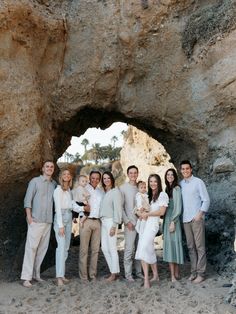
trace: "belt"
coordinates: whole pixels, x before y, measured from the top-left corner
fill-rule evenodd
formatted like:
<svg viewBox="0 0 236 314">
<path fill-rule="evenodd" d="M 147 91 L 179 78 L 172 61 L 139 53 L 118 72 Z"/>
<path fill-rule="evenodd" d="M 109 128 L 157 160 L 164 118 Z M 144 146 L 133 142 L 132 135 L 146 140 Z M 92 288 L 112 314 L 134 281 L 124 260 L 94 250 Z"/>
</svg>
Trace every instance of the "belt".
<svg viewBox="0 0 236 314">
<path fill-rule="evenodd" d="M 100 218 L 90 217 L 86 217 L 89 219 L 96 220 L 100 220 Z"/>
</svg>

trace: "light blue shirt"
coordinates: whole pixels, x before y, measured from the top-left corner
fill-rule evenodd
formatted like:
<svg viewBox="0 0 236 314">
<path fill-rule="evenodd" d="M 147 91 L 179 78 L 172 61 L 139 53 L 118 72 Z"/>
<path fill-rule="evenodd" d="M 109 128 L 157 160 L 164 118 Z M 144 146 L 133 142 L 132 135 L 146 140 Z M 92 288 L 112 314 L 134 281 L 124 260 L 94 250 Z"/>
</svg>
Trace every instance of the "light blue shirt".
<svg viewBox="0 0 236 314">
<path fill-rule="evenodd" d="M 192 221 L 192 220 L 199 212 L 200 211 L 207 212 L 208 209 L 210 204 L 210 199 L 205 185 L 203 181 L 196 177 L 192 176 L 188 179 L 183 179 L 180 183 L 181 188 L 182 192 L 183 208 L 183 221 L 184 223 Z"/>
</svg>

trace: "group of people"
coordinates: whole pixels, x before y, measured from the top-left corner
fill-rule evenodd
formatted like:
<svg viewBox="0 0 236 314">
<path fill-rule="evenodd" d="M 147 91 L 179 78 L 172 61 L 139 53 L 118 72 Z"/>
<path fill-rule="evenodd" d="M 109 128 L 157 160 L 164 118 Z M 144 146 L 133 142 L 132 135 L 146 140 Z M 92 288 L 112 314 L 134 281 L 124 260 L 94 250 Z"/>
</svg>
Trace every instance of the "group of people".
<svg viewBox="0 0 236 314">
<path fill-rule="evenodd" d="M 86 175 L 78 175 L 74 188 L 72 190 L 72 176 L 69 170 L 61 170 L 59 177 L 59 186 L 52 178 L 55 164 L 51 161 L 44 162 L 41 175 L 32 179 L 29 183 L 24 202 L 26 213 L 28 228 L 21 278 L 25 287 L 31 287 L 33 279 L 41 282 L 40 267 L 48 248 L 53 215 L 53 200 L 55 205 L 54 226 L 55 236 L 57 241 L 56 256 L 56 272 L 57 284 L 62 287 L 68 280 L 65 276 L 65 266 L 71 239 L 72 221 L 72 212 L 78 213 L 80 228 L 79 275 L 84 282 L 97 279 L 97 264 L 100 245 L 108 266 L 110 273 L 106 280 L 110 282 L 116 280 L 119 276 L 120 270 L 117 246 L 117 232 L 119 224 L 124 223 L 124 274 L 127 282 L 134 282 L 136 278 L 144 278 L 144 288 L 149 288 L 152 282 L 159 280 L 154 241 L 159 229 L 161 216 L 163 220 L 163 260 L 169 263 L 172 283 L 180 278 L 179 265 L 184 263 L 182 240 L 182 221 L 186 237 L 191 265 L 191 274 L 189 279 L 195 283 L 200 283 L 205 279 L 206 263 L 205 236 L 204 216 L 209 207 L 210 201 L 206 186 L 202 180 L 192 175 L 192 164 L 187 160 L 181 162 L 180 169 L 183 179 L 179 183 L 176 170 L 171 168 L 165 172 L 165 191 L 163 191 L 161 179 L 158 174 L 151 174 L 148 179 L 148 187 L 144 181 L 137 181 L 139 173 L 138 168 L 134 165 L 129 166 L 127 170 L 128 181 L 119 187 L 115 187 L 115 181 L 111 172 L 106 171 L 102 174 L 95 170 L 91 171 L 88 183 Z M 152 271 L 152 278 L 149 280 L 149 264 Z M 89 246 L 90 248 L 90 260 L 88 261 Z"/>
</svg>

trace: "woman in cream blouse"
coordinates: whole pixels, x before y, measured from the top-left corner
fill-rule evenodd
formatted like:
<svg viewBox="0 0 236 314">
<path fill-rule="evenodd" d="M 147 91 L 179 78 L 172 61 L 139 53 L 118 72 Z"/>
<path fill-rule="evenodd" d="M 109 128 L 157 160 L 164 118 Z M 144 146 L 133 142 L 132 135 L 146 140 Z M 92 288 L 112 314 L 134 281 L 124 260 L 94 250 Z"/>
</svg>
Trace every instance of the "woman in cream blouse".
<svg viewBox="0 0 236 314">
<path fill-rule="evenodd" d="M 102 185 L 104 189 L 105 194 L 101 202 L 100 209 L 100 216 L 102 225 L 101 232 L 101 247 L 110 271 L 111 275 L 107 279 L 108 282 L 116 280 L 120 271 L 119 263 L 119 259 L 117 249 L 117 230 L 118 226 L 121 222 L 122 216 L 122 197 L 120 192 L 118 188 L 115 188 L 115 181 L 113 176 L 111 172 L 105 171 L 102 176 Z"/>
<path fill-rule="evenodd" d="M 56 276 L 58 285 L 61 286 L 69 280 L 65 278 L 65 263 L 68 256 L 68 252 L 70 245 L 72 225 L 72 209 L 77 212 L 81 212 L 81 208 L 72 200 L 72 194 L 70 189 L 72 185 L 72 178 L 71 174 L 69 170 L 62 170 L 59 175 L 59 181 L 60 185 L 58 185 L 54 192 L 55 213 L 54 222 L 54 229 L 57 242 L 56 257 Z M 80 214 L 83 215 L 83 213 Z"/>
</svg>

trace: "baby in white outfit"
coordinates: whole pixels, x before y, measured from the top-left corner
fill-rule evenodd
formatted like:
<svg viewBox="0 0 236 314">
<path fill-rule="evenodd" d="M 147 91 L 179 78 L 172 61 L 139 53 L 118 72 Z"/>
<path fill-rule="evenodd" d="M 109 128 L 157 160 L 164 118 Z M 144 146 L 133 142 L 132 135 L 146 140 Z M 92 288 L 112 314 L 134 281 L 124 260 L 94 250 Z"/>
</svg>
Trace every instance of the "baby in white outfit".
<svg viewBox="0 0 236 314">
<path fill-rule="evenodd" d="M 140 215 L 144 212 L 149 212 L 150 210 L 150 206 L 147 192 L 146 188 L 146 184 L 144 181 L 140 181 L 137 183 L 138 191 L 140 191 L 136 194 L 135 199 L 135 205 L 134 212 L 139 218 L 137 222 L 135 227 L 136 231 L 140 234 L 143 232 L 146 221 L 140 218 Z"/>
</svg>

